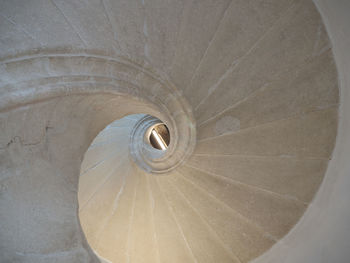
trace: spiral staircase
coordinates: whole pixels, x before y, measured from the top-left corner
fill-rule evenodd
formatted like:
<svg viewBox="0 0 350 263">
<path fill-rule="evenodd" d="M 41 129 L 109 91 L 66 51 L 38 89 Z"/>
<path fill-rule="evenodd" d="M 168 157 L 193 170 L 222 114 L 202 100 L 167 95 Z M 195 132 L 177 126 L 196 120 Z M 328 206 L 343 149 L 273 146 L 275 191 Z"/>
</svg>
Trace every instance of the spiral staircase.
<svg viewBox="0 0 350 263">
<path fill-rule="evenodd" d="M 54 0 L 0 0 L 0 262 L 209 262 L 290 262 L 322 262 L 347 263 L 350 257 L 348 221 L 350 214 L 347 203 L 349 199 L 348 161 L 350 121 L 345 101 L 350 97 L 347 90 L 350 55 L 346 52 L 350 39 L 347 16 L 350 5 L 342 0 L 332 2 L 301 0 L 175 0 L 82 0 L 76 1 Z M 161 131 L 156 128 L 160 124 L 165 126 Z"/>
</svg>

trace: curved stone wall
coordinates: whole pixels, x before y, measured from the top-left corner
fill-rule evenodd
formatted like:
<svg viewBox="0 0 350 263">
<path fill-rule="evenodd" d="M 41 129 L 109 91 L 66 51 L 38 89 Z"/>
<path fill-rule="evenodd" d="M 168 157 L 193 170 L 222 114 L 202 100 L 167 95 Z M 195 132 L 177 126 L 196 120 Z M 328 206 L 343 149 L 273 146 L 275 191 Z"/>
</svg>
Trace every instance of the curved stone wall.
<svg viewBox="0 0 350 263">
<path fill-rule="evenodd" d="M 300 221 L 296 226 L 288 235 L 269 251 L 252 262 L 283 262 L 287 263 L 302 262 L 330 262 L 345 263 L 349 261 L 350 255 L 349 225 L 350 215 L 350 210 L 348 204 L 349 197 L 350 176 L 349 178 L 350 168 L 348 160 L 350 145 L 350 132 L 349 85 L 350 81 L 348 71 L 349 73 L 350 59 L 348 48 L 350 41 L 350 33 L 349 29 L 350 22 L 348 14 L 350 10 L 350 5 L 348 1 L 330 1 L 317 0 L 316 3 L 321 13 L 327 27 L 332 44 L 335 60 L 337 65 L 341 97 L 340 98 L 340 110 L 339 125 L 337 137 L 337 143 L 323 183 L 314 200 Z"/>
<path fill-rule="evenodd" d="M 26 1 L 17 0 L 0 2 L 0 170 L 0 251 L 4 262 L 98 262 L 89 245 L 104 259 L 115 262 L 247 262 L 266 252 L 277 242 L 272 251 L 280 245 L 280 240 L 290 231 L 307 209 L 320 185 L 332 154 L 338 123 L 338 80 L 330 43 L 319 14 L 311 1 L 286 0 L 236 1 L 130 1 L 88 0 L 84 3 L 59 0 L 46 1 L 36 0 Z M 127 139 L 88 148 L 95 137 L 108 124 L 127 115 L 140 113 L 155 116 L 169 126 L 171 142 L 163 157 L 148 155 L 127 140 L 132 132 L 131 122 L 117 133 L 113 129 L 103 136 L 123 136 Z M 120 148 L 119 154 L 106 169 L 99 161 Z M 96 186 L 107 178 L 112 179 L 93 195 Z M 142 164 L 129 156 L 130 149 L 135 150 Z M 96 173 L 86 173 L 89 167 L 96 167 Z M 113 176 L 105 177 L 115 169 Z"/>
</svg>

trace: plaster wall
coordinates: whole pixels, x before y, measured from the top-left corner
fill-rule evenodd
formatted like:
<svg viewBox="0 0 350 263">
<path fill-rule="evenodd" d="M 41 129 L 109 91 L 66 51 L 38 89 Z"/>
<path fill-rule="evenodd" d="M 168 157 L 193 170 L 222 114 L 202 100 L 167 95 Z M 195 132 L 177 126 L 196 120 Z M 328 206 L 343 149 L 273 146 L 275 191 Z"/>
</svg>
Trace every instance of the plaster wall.
<svg viewBox="0 0 350 263">
<path fill-rule="evenodd" d="M 316 197 L 302 218 L 292 231 L 269 251 L 252 262 L 257 263 L 273 262 L 294 263 L 314 262 L 321 263 L 348 263 L 350 259 L 350 207 L 349 203 L 350 197 L 350 161 L 349 163 L 350 152 L 350 53 L 349 49 L 350 45 L 350 2 L 346 0 L 337 0 L 333 1 L 321 0 L 316 0 L 315 2 L 321 14 L 325 24 L 333 46 L 333 50 L 339 76 L 340 92 L 340 108 L 339 125 L 336 146 L 323 183 Z"/>
</svg>

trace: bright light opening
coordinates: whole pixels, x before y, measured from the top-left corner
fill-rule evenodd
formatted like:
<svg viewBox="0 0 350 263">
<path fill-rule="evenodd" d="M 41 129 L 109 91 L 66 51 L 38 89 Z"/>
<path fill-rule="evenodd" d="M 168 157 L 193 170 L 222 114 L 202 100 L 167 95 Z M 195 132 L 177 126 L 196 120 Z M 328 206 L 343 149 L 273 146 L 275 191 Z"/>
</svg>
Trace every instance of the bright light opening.
<svg viewBox="0 0 350 263">
<path fill-rule="evenodd" d="M 158 144 L 161 148 L 162 150 L 166 150 L 167 147 L 164 141 L 163 140 L 153 128 L 152 133 L 152 134 L 155 138 Z"/>
<path fill-rule="evenodd" d="M 153 127 L 151 132 L 149 136 L 149 141 L 152 146 L 156 149 L 161 150 L 166 150 L 168 147 L 170 140 L 170 136 L 169 131 L 166 125 L 164 124 L 158 124 L 157 126 Z"/>
</svg>

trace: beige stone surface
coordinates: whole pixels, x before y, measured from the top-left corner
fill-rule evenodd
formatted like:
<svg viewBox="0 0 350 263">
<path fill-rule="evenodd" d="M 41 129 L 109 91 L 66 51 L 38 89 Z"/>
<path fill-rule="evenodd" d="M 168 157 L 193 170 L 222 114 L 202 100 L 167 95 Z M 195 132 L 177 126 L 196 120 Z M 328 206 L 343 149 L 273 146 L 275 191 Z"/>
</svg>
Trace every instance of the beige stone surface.
<svg viewBox="0 0 350 263">
<path fill-rule="evenodd" d="M 204 155 L 198 154 L 191 157 L 187 164 L 192 167 L 199 168 L 208 172 L 228 178 L 238 182 L 266 190 L 288 197 L 293 198 L 307 203 L 311 201 L 321 182 L 328 164 L 328 160 L 313 158 L 298 158 L 286 156 L 279 156 L 275 157 L 263 156 L 213 155 Z"/>
<path fill-rule="evenodd" d="M 293 117 L 289 119 L 282 120 L 255 127 L 231 134 L 213 137 L 198 142 L 195 153 L 218 154 L 222 154 L 231 155 L 235 154 L 242 155 L 279 156 L 286 156 L 322 158 L 326 159 L 330 157 L 333 147 L 336 133 L 337 115 L 337 107 L 331 107 L 333 108 L 309 113 L 301 117 Z M 330 143 L 325 143 L 327 141 Z"/>
<path fill-rule="evenodd" d="M 231 1 L 227 0 L 165 0 L 90 0 L 82 1 L 2 0 L 0 4 L 0 262 L 58 262 L 199 262 L 249 262 L 282 246 L 310 211 L 322 211 L 317 192 L 332 180 L 325 175 L 330 168 L 340 170 L 342 166 L 332 165 L 338 126 L 344 119 L 338 117 L 346 92 L 339 92 L 338 85 L 344 83 L 344 78 L 339 79 L 332 47 L 322 19 L 312 1 L 288 0 Z M 170 132 L 170 143 L 167 151 L 161 152 L 150 146 L 144 133 L 157 121 L 165 122 Z M 336 195 L 331 191 L 322 197 L 325 202 Z M 318 212 L 313 212 L 316 223 L 321 221 Z M 340 214 L 336 209 L 329 217 Z M 284 262 L 277 259 L 264 262 Z"/>
<path fill-rule="evenodd" d="M 198 136 L 198 140 L 216 136 L 226 133 L 233 133 L 239 130 L 260 125 L 271 122 L 296 116 L 301 116 L 309 112 L 328 108 L 338 104 L 338 96 L 337 79 L 331 51 L 328 51 L 311 62 L 297 69 L 289 74 L 284 78 L 268 83 L 245 99 L 238 103 L 234 104 L 222 113 L 200 125 Z M 238 122 L 240 126 L 233 125 Z M 289 101 L 292 96 L 293 100 Z"/>
<path fill-rule="evenodd" d="M 189 246 L 188 242 L 185 238 L 183 230 L 174 214 L 173 210 L 168 204 L 168 202 L 163 193 L 158 183 L 155 178 L 149 178 L 149 183 L 151 192 L 151 196 L 155 230 L 155 235 L 157 239 L 159 254 L 159 258 L 160 262 L 195 262 L 196 260 L 190 247 Z"/>
<path fill-rule="evenodd" d="M 330 47 L 321 20 L 317 11 L 312 2 L 306 1 L 296 1 L 299 2 L 291 6 L 270 29 L 234 67 L 231 74 L 226 74 L 217 86 L 214 92 L 203 101 L 200 106 L 196 107 L 196 113 L 195 115 L 200 123 L 220 112 L 231 105 L 236 103 L 274 80 L 283 78 L 285 74 L 293 74 L 293 70 L 301 66 L 305 63 L 327 51 Z"/>
<path fill-rule="evenodd" d="M 206 222 L 201 217 L 191 204 L 183 195 L 179 193 L 175 186 L 169 183 L 169 178 L 159 178 L 158 181 L 160 186 L 163 190 L 165 196 L 178 221 L 182 228 L 183 233 L 194 256 L 198 262 L 211 262 L 218 260 L 221 262 L 239 262 L 239 260 L 226 246 L 218 237 L 216 233 L 212 231 Z"/>
<path fill-rule="evenodd" d="M 224 78 L 231 73 L 235 66 L 255 45 L 279 19 L 283 14 L 295 1 L 288 0 L 278 1 L 243 1 L 232 1 L 226 11 L 215 34 L 215 37 L 210 44 L 188 86 L 185 93 L 188 97 L 190 102 L 195 107 L 213 92 Z M 190 96 L 194 91 L 197 96 Z"/>
<path fill-rule="evenodd" d="M 207 191 L 190 181 L 185 179 L 181 176 L 177 176 L 173 181 L 195 209 L 208 224 L 217 234 L 224 244 L 230 249 L 232 253 L 238 257 L 240 261 L 248 261 L 267 249 L 274 244 L 274 240 L 265 232 L 248 219 L 244 217 L 235 210 L 232 209 Z"/>
<path fill-rule="evenodd" d="M 287 233 L 294 224 L 296 220 L 303 212 L 306 207 L 306 205 L 302 202 L 265 191 L 217 176 L 209 174 L 202 170 L 185 167 L 181 170 L 185 177 L 195 184 L 207 191 L 221 201 L 243 216 L 251 221 L 264 230 L 273 238 L 277 239 Z"/>
<path fill-rule="evenodd" d="M 136 191 L 138 183 L 138 179 L 135 175 L 137 171 L 132 170 L 125 179 L 125 184 L 122 192 L 119 197 L 118 201 L 114 206 L 119 209 L 114 209 L 113 213 L 108 218 L 108 220 L 104 226 L 100 231 L 95 248 L 104 257 L 113 262 L 126 262 L 130 252 L 128 247 L 129 241 L 129 234 L 131 231 L 132 218 L 135 205 Z M 106 243 L 114 244 L 111 246 L 105 246 Z"/>
</svg>

